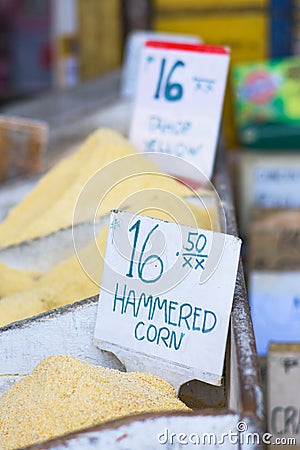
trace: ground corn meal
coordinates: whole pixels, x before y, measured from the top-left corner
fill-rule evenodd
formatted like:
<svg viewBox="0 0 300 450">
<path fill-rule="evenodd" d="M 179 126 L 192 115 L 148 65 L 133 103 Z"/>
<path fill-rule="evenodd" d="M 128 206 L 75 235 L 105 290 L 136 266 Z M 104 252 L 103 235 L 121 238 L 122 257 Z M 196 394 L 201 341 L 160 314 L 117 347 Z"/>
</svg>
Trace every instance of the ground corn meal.
<svg viewBox="0 0 300 450">
<path fill-rule="evenodd" d="M 176 410 L 186 411 L 190 409 L 176 397 L 174 388 L 162 379 L 158 377 L 144 373 L 125 373 L 89 364 L 67 355 L 59 355 L 46 358 L 35 368 L 31 375 L 25 377 L 14 385 L 0 397 L 0 450 L 8 450 L 22 447 L 114 419 L 141 412 Z"/>
<path fill-rule="evenodd" d="M 99 286 L 101 278 L 103 260 L 95 255 L 92 246 L 87 246 L 81 253 L 89 264 L 93 265 L 97 265 L 96 269 L 99 275 L 96 283 L 90 278 L 83 269 L 76 255 L 72 256 L 56 266 L 46 274 L 43 274 L 24 289 L 21 289 L 17 292 L 2 298 L 0 297 L 0 327 L 4 326 L 10 323 L 24 319 L 74 302 L 74 301 L 90 297 L 99 294 Z M 9 279 L 4 278 L 2 283 L 2 276 L 0 272 L 0 295 L 1 293 L 1 284 L 6 287 L 6 291 L 11 285 L 11 290 L 21 286 L 15 276 L 11 278 L 11 284 Z M 103 228 L 99 234 L 98 246 L 103 256 L 106 242 L 107 228 Z M 84 267 L 89 272 L 90 272 L 90 267 Z"/>
<path fill-rule="evenodd" d="M 144 189 L 159 188 L 181 198 L 192 194 L 189 188 L 169 177 L 163 176 L 157 166 L 141 155 L 129 141 L 116 132 L 106 129 L 99 129 L 90 135 L 76 152 L 64 159 L 45 175 L 38 184 L 9 214 L 5 221 L 0 224 L 0 247 L 5 247 L 54 232 L 61 229 L 71 226 L 74 221 L 80 223 L 91 219 L 90 212 L 94 213 L 94 205 L 100 205 L 98 213 L 101 217 L 109 214 L 111 209 L 116 208 L 132 195 Z M 73 215 L 77 199 L 84 186 L 93 175 L 106 166 L 106 170 L 98 176 L 97 189 L 92 190 L 87 197 L 85 207 L 77 214 L 75 219 Z M 122 164 L 117 167 L 111 163 L 122 158 Z M 124 158 L 131 155 L 140 155 L 133 159 Z M 143 176 L 131 176 L 142 172 Z"/>
<path fill-rule="evenodd" d="M 0 248 L 5 247 L 55 232 L 72 224 L 74 210 L 78 196 L 90 177 L 101 169 L 106 168 L 97 179 L 97 189 L 88 190 L 85 206 L 77 218 L 78 223 L 89 219 L 87 212 L 91 210 L 92 206 L 99 203 L 99 196 L 106 186 L 107 190 L 98 212 L 100 216 L 108 215 L 111 209 L 119 208 L 133 212 L 138 212 L 154 217 L 201 228 L 218 230 L 218 214 L 216 206 L 207 209 L 197 206 L 185 198 L 193 193 L 190 189 L 168 176 L 164 176 L 156 166 L 133 147 L 131 143 L 116 132 L 100 128 L 89 136 L 78 151 L 63 160 L 43 177 L 39 183 L 10 213 L 0 226 Z M 6 266 L 0 262 L 0 327 L 15 321 L 21 320 L 99 293 L 102 268 L 102 262 L 91 253 L 91 249 L 88 245 L 83 251 L 87 255 L 85 259 L 92 267 L 84 267 L 87 273 L 97 273 L 97 279 L 92 280 L 84 271 L 75 255 L 63 261 L 45 274 L 28 272 L 14 269 Z M 103 256 L 106 243 L 106 229 L 98 234 L 97 242 Z M 122 160 L 122 174 L 114 164 L 109 164 L 117 160 Z M 131 155 L 139 156 L 133 160 L 125 157 Z"/>
</svg>

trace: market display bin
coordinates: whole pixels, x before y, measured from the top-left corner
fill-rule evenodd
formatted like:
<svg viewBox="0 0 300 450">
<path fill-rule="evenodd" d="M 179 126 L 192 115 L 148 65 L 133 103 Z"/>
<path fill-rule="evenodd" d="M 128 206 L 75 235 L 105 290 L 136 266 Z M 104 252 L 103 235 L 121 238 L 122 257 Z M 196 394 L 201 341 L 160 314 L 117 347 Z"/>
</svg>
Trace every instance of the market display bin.
<svg viewBox="0 0 300 450">
<path fill-rule="evenodd" d="M 257 354 L 244 280 L 242 264 L 240 264 L 237 276 L 225 362 L 223 384 L 218 388 L 195 380 L 185 384 L 180 391 L 180 397 L 195 409 L 193 413 L 146 414 L 127 417 L 30 447 L 36 449 L 120 449 L 195 448 L 195 444 L 203 448 L 263 449 L 262 435 L 264 428 L 263 398 Z M 92 364 L 121 369 L 120 362 L 112 355 L 101 351 L 93 345 L 93 337 L 98 297 L 96 296 L 10 325 L 0 329 L 0 392 L 4 392 L 17 380 L 31 371 L 45 357 L 57 354 L 70 354 Z M 130 109 L 118 100 L 117 87 L 118 74 L 114 74 L 80 87 L 71 93 L 63 93 L 64 101 L 55 102 L 55 95 L 36 100 L 22 106 L 23 114 L 39 115 L 50 124 L 50 161 L 55 157 L 57 149 L 67 142 L 71 146 L 76 143 L 72 130 L 76 129 L 76 137 L 81 139 L 96 125 L 108 124 L 104 110 L 110 112 L 111 121 L 116 121 L 116 116 L 113 111 Z M 213 181 L 226 215 L 226 233 L 237 235 L 234 210 L 224 148 L 221 143 L 218 150 L 214 177 Z M 64 125 L 55 130 L 52 125 L 63 118 Z M 84 96 L 85 115 L 81 100 Z M 99 93 L 95 103 L 95 88 Z"/>
</svg>

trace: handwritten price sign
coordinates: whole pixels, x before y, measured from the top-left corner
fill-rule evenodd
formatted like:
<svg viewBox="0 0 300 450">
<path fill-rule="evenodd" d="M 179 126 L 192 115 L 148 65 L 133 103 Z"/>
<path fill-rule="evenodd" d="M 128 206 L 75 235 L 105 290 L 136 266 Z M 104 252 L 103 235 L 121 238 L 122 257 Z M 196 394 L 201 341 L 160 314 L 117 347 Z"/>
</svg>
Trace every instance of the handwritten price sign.
<svg viewBox="0 0 300 450">
<path fill-rule="evenodd" d="M 95 332 L 95 343 L 101 348 L 115 353 L 125 364 L 128 370 L 142 370 L 162 376 L 177 387 L 182 383 L 194 378 L 217 385 L 221 383 L 227 334 L 241 243 L 239 239 L 232 236 L 163 221 L 122 211 L 114 211 L 111 216 L 99 302 L 98 314 Z"/>
<path fill-rule="evenodd" d="M 212 174 L 219 129 L 229 61 L 229 53 L 227 49 L 199 44 L 171 43 L 152 41 L 148 41 L 145 45 L 142 55 L 138 80 L 137 93 L 130 133 L 130 140 L 143 152 L 156 152 L 174 155 L 183 158 L 198 168 L 206 177 L 210 178 Z M 194 171 L 189 171 L 187 166 L 162 167 L 165 171 L 179 177 L 189 178 L 193 177 Z"/>
</svg>

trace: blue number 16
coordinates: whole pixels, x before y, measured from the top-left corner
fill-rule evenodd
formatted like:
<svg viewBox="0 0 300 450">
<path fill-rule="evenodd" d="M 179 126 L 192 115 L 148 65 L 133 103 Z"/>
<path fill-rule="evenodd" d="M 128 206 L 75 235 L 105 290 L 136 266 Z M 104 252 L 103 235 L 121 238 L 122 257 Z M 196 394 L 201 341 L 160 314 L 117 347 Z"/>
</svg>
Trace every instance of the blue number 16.
<svg viewBox="0 0 300 450">
<path fill-rule="evenodd" d="M 164 268 L 162 259 L 157 255 L 153 254 L 149 256 L 144 259 L 144 254 L 146 247 L 151 235 L 159 226 L 157 223 L 150 231 L 147 236 L 143 244 L 137 268 L 138 278 L 139 276 L 140 280 L 146 283 L 153 283 L 160 279 L 163 273 L 163 268 Z M 129 228 L 129 233 L 135 230 L 133 242 L 132 252 L 128 274 L 127 272 L 126 276 L 132 279 L 133 275 L 133 266 L 135 253 L 140 230 L 141 220 L 137 220 L 137 222 Z M 145 268 L 146 264 L 150 263 L 150 261 L 156 261 L 155 267 L 159 267 L 159 272 L 157 276 L 149 279 L 144 277 L 143 273 Z"/>
<path fill-rule="evenodd" d="M 177 67 L 183 67 L 186 65 L 181 61 L 176 61 L 170 70 L 167 76 L 164 90 L 163 95 L 167 101 L 177 101 L 181 99 L 183 95 L 183 86 L 179 83 L 171 83 L 171 77 L 173 73 Z M 161 66 L 156 91 L 154 96 L 155 100 L 160 98 L 161 91 L 161 87 L 164 76 L 166 61 L 163 57 L 161 64 Z"/>
</svg>

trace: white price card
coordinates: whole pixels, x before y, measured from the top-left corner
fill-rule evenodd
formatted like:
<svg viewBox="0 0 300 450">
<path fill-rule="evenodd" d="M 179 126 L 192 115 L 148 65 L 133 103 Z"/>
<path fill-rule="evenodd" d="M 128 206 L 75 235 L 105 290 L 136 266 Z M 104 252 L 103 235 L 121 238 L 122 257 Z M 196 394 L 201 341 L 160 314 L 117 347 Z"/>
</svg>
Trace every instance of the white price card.
<svg viewBox="0 0 300 450">
<path fill-rule="evenodd" d="M 211 178 L 212 174 L 220 124 L 225 89 L 230 55 L 227 48 L 197 44 L 177 43 L 149 41 L 144 45 L 139 72 L 137 90 L 130 132 L 130 139 L 137 148 L 144 152 L 159 152 L 173 155 L 186 160 L 199 169 L 207 178 Z M 180 178 L 191 178 L 193 171 L 184 170 L 179 165 L 173 166 L 161 167 L 167 172 Z"/>
<path fill-rule="evenodd" d="M 124 364 L 128 371 L 144 371 L 163 377 L 178 390 L 181 384 L 192 379 L 197 379 L 215 385 L 221 385 L 228 326 L 234 292 L 241 242 L 239 238 L 221 233 L 181 225 L 123 211 L 115 211 L 111 213 L 94 340 L 95 344 L 102 349 L 113 352 Z"/>
</svg>

